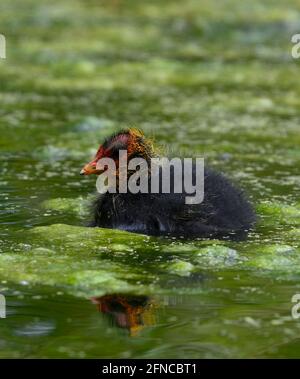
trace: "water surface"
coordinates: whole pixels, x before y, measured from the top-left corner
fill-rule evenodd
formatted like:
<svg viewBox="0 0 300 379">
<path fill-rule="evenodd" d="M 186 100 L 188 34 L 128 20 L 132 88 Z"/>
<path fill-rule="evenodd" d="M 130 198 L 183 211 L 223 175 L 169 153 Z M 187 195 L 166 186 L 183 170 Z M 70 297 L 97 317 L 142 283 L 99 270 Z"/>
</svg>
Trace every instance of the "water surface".
<svg viewBox="0 0 300 379">
<path fill-rule="evenodd" d="M 299 64 L 290 57 L 291 35 L 300 31 L 300 7 L 296 0 L 285 3 L 253 1 L 248 4 L 233 0 L 222 3 L 215 1 L 172 1 L 143 3 L 136 1 L 97 2 L 90 0 L 36 1 L 2 0 L 0 7 L 0 32 L 7 37 L 7 59 L 0 61 L 0 134 L 1 157 L 0 197 L 0 290 L 7 298 L 7 318 L 0 320 L 0 357 L 108 357 L 113 358 L 300 357 L 300 321 L 291 318 L 292 296 L 299 292 L 300 262 L 300 211 L 299 192 L 300 142 L 299 123 L 300 87 Z M 90 195 L 95 191 L 95 178 L 79 177 L 80 169 L 93 155 L 102 140 L 118 127 L 136 126 L 155 139 L 168 155 L 204 156 L 208 164 L 225 173 L 248 193 L 259 214 L 258 226 L 246 242 L 212 241 L 178 241 L 84 227 Z"/>
</svg>

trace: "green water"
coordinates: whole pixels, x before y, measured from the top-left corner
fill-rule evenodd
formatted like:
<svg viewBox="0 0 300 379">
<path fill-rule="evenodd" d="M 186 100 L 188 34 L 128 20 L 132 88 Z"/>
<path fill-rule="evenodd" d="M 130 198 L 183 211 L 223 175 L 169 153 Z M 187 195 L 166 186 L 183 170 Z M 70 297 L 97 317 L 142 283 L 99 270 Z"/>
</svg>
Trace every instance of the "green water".
<svg viewBox="0 0 300 379">
<path fill-rule="evenodd" d="M 0 0 L 0 32 L 7 38 L 7 60 L 0 60 L 0 142 L 1 149 L 0 206 L 0 293 L 5 294 L 7 302 L 7 319 L 0 319 L 0 357 L 125 357 L 143 358 L 262 357 L 300 357 L 300 320 L 291 318 L 292 296 L 300 291 L 300 202 L 299 198 L 300 138 L 300 80 L 299 61 L 291 59 L 291 35 L 300 32 L 300 4 L 295 0 L 282 3 L 275 1 L 148 1 L 43 0 L 39 1 Z M 102 139 L 118 127 L 136 126 L 155 139 L 169 155 L 203 156 L 210 165 L 224 172 L 246 190 L 259 213 L 259 224 L 246 242 L 208 241 L 177 241 L 84 227 L 90 195 L 95 191 L 95 177 L 79 177 L 80 169 L 93 155 Z M 111 302 L 114 311 L 105 311 L 103 304 Z M 137 326 L 127 320 L 134 314 Z M 120 306 L 120 299 L 132 307 Z"/>
</svg>

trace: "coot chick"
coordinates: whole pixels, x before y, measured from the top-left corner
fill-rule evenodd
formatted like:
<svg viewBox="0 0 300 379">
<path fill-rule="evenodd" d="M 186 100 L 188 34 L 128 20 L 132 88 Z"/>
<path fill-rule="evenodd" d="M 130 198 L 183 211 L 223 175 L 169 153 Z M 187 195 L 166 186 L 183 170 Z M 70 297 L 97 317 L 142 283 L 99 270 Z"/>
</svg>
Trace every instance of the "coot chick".
<svg viewBox="0 0 300 379">
<path fill-rule="evenodd" d="M 161 177 L 159 179 L 159 188 L 158 193 L 120 193 L 118 185 L 119 181 L 119 175 L 118 168 L 121 163 L 119 157 L 120 150 L 126 150 L 128 163 L 132 158 L 142 158 L 151 165 L 151 158 L 157 157 L 151 140 L 148 140 L 140 130 L 130 128 L 119 132 L 106 139 L 99 148 L 94 159 L 81 170 L 81 175 L 100 174 L 104 171 L 98 169 L 97 162 L 102 158 L 112 158 L 116 165 L 116 177 L 117 189 L 115 194 L 107 192 L 98 196 L 93 205 L 93 219 L 90 226 L 125 230 L 131 232 L 160 236 L 168 236 L 182 238 L 222 238 L 236 240 L 244 239 L 255 223 L 255 214 L 249 202 L 240 189 L 236 188 L 230 181 L 221 174 L 215 172 L 209 168 L 204 168 L 204 197 L 202 202 L 198 204 L 186 204 L 186 197 L 190 195 L 185 192 L 184 185 L 182 193 L 177 193 L 174 189 L 174 167 L 170 165 L 170 193 L 163 193 Z M 151 186 L 151 173 L 147 171 L 149 187 Z M 193 168 L 193 179 L 196 174 L 194 163 Z M 128 181 L 133 172 L 128 171 Z"/>
</svg>

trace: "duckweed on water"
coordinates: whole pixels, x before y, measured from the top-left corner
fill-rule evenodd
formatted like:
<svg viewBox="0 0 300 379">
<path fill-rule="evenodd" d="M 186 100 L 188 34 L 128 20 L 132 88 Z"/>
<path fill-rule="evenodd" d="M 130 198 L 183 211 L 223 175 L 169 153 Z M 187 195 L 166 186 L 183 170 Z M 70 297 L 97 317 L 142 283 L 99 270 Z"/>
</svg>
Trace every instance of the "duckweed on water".
<svg viewBox="0 0 300 379">
<path fill-rule="evenodd" d="M 182 276 L 189 276 L 192 271 L 194 267 L 190 262 L 188 262 L 180 260 L 177 260 L 171 263 L 166 267 L 168 272 Z"/>
<path fill-rule="evenodd" d="M 135 262 L 142 259 L 146 244 L 148 246 L 147 253 L 150 260 L 158 256 L 161 249 L 165 256 L 160 256 L 159 260 L 164 261 L 168 256 L 172 259 L 157 267 L 161 270 L 161 275 L 169 273 L 181 276 L 189 276 L 192 272 L 215 271 L 222 271 L 229 268 L 244 270 L 258 269 L 257 275 L 262 269 L 268 272 L 287 271 L 291 274 L 300 273 L 300 250 L 288 245 L 268 245 L 261 248 L 254 247 L 251 254 L 242 254 L 231 248 L 221 244 L 213 244 L 209 241 L 196 242 L 185 245 L 173 242 L 171 246 L 164 248 L 165 241 L 141 235 L 107 229 L 82 227 L 59 224 L 34 228 L 29 230 L 31 245 L 19 244 L 19 253 L 0 255 L 1 266 L 0 271 L 2 277 L 12 282 L 20 282 L 25 281 L 31 284 L 53 285 L 61 288 L 68 293 L 80 296 L 95 296 L 116 291 L 124 292 L 133 290 L 139 292 L 162 292 L 162 288 L 155 286 L 156 278 L 153 274 L 151 267 L 145 272 L 146 266 L 136 266 Z M 122 261 L 115 260 L 120 254 L 124 257 Z M 148 287 L 140 286 L 141 282 L 148 282 Z"/>
<path fill-rule="evenodd" d="M 50 199 L 43 202 L 42 205 L 46 210 L 50 210 L 60 212 L 72 214 L 77 216 L 80 218 L 88 218 L 89 214 L 89 208 L 93 199 L 92 197 L 85 199 L 83 197 L 79 197 L 75 199 L 69 198 L 62 198 Z"/>
<path fill-rule="evenodd" d="M 277 224 L 290 225 L 300 225 L 300 205 L 298 204 L 293 206 L 278 202 L 264 202 L 257 207 L 257 211 L 264 216 L 264 223 L 273 225 Z"/>
<path fill-rule="evenodd" d="M 243 262 L 243 257 L 239 256 L 238 252 L 235 250 L 221 245 L 219 246 L 210 246 L 206 248 L 201 249 L 197 254 L 197 261 L 204 267 L 210 267 L 211 269 L 215 269 L 219 270 L 223 268 L 234 266 L 242 262 Z"/>
<path fill-rule="evenodd" d="M 131 267 L 130 271 L 123 265 L 101 258 L 101 252 L 120 250 L 125 251 L 132 251 L 146 241 L 148 237 L 137 235 L 133 239 L 132 235 L 128 245 L 128 233 L 122 232 L 64 225 L 53 225 L 42 227 L 38 227 L 31 230 L 32 238 L 32 246 L 20 245 L 20 253 L 10 254 L 0 254 L 0 271 L 2 277 L 12 282 L 20 282 L 25 281 L 29 284 L 36 284 L 51 285 L 62 288 L 66 292 L 78 296 L 97 296 L 111 292 L 141 291 L 142 286 L 134 285 L 141 277 L 138 271 Z M 45 246 L 34 247 L 40 245 Z"/>
</svg>

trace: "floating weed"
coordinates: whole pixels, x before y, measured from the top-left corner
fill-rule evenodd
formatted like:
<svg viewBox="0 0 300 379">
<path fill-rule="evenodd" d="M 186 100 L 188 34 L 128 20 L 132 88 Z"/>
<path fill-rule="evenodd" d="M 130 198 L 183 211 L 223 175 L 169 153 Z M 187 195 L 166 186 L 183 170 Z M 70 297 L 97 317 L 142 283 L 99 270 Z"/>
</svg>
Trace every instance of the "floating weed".
<svg viewBox="0 0 300 379">
<path fill-rule="evenodd" d="M 89 213 L 89 207 L 94 197 L 92 194 L 90 197 L 86 198 L 81 197 L 75 198 L 60 198 L 50 199 L 43 202 L 42 205 L 43 208 L 49 210 L 57 211 L 57 212 L 73 214 L 79 217 L 79 218 L 83 218 L 88 217 Z"/>
<path fill-rule="evenodd" d="M 66 255 L 50 254 L 41 254 L 41 249 L 37 250 L 33 250 L 30 254 L 23 255 L 13 254 L 0 254 L 0 260 L 1 266 L 0 270 L 1 276 L 10 281 L 17 282 L 25 282 L 31 285 L 39 284 L 53 286 L 64 289 L 64 291 L 70 294 L 83 297 L 96 296 L 115 291 L 122 292 L 146 290 L 143 286 L 129 283 L 137 280 L 142 277 L 132 271 L 129 278 L 128 272 L 123 268 L 111 262 L 101 261 L 85 257 L 74 259 L 74 257 Z"/>
<path fill-rule="evenodd" d="M 181 276 L 189 276 L 193 270 L 194 269 L 194 265 L 192 263 L 181 260 L 176 260 L 173 262 L 169 262 L 167 266 L 165 266 L 166 270 L 171 274 L 175 274 Z"/>
<path fill-rule="evenodd" d="M 141 272 L 140 268 L 101 258 L 102 252 L 113 251 L 121 251 L 127 254 L 135 248 L 141 247 L 147 237 L 140 235 L 132 235 L 125 232 L 96 228 L 88 228 L 60 224 L 55 225 L 32 228 L 30 232 L 32 244 L 28 245 L 23 243 L 18 245 L 19 251 L 11 254 L 6 253 L 0 254 L 1 277 L 11 281 L 54 286 L 64 288 L 66 292 L 79 296 L 94 296 L 114 291 L 127 291 L 131 290 L 138 291 L 142 288 L 146 290 L 141 283 L 147 282 L 151 289 L 152 276 Z M 127 243 L 130 235 L 130 245 Z"/>
<path fill-rule="evenodd" d="M 291 278 L 291 279 L 295 277 L 295 274 L 300 275 L 300 249 L 295 247 L 288 245 L 271 244 L 273 245 L 257 246 L 252 253 L 248 255 L 248 259 L 246 263 L 245 268 L 249 267 L 256 270 L 256 274 L 270 274 L 280 273 L 280 277 Z"/>
<path fill-rule="evenodd" d="M 266 201 L 258 205 L 257 210 L 263 217 L 263 223 L 273 225 L 279 224 L 288 225 L 300 225 L 300 208 L 299 204 L 293 205 L 288 205 L 284 203 Z"/>
<path fill-rule="evenodd" d="M 200 249 L 196 255 L 196 261 L 199 266 L 204 269 L 218 270 L 222 269 L 236 266 L 242 263 L 246 259 L 240 255 L 239 255 L 237 251 L 231 248 L 221 245 L 217 245 L 215 246 L 213 245 L 208 247 Z"/>
<path fill-rule="evenodd" d="M 300 228 L 293 228 L 295 229 L 291 229 L 288 233 L 290 236 L 295 237 L 300 237 Z"/>
<path fill-rule="evenodd" d="M 103 118 L 99 118 L 91 116 L 88 116 L 82 120 L 72 128 L 72 131 L 74 131 L 78 133 L 82 133 L 91 132 L 98 133 L 100 129 L 104 129 L 108 131 L 112 129 L 115 125 L 113 121 L 108 119 Z"/>
<path fill-rule="evenodd" d="M 51 162 L 56 161 L 65 160 L 63 159 L 70 158 L 74 153 L 73 151 L 73 153 L 68 149 L 64 147 L 59 147 L 51 145 L 47 145 L 47 146 L 37 148 L 33 154 L 34 157 L 40 160 L 49 161 Z"/>
</svg>

